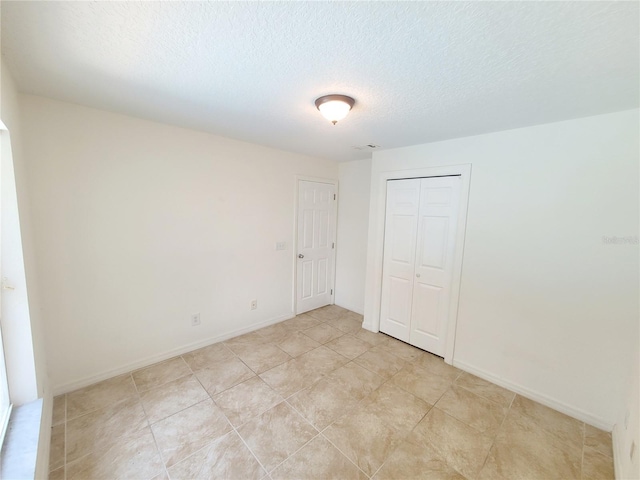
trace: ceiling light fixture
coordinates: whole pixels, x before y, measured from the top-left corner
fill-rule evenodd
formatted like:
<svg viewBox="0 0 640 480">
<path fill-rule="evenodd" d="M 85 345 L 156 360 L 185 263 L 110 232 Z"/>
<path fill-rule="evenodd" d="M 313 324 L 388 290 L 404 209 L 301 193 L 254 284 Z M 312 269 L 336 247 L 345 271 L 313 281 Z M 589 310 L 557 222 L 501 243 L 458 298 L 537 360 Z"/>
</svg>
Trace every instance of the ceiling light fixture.
<svg viewBox="0 0 640 480">
<path fill-rule="evenodd" d="M 329 95 L 323 96 L 315 100 L 315 104 L 321 114 L 335 125 L 341 119 L 345 118 L 355 103 L 354 99 L 348 96 L 336 94 Z"/>
</svg>

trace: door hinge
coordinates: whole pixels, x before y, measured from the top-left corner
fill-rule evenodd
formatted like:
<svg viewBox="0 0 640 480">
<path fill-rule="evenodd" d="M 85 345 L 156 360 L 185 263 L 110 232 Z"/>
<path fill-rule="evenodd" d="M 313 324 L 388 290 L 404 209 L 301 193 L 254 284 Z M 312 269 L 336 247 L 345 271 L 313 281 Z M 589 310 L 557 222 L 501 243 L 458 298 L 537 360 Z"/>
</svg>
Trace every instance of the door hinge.
<svg viewBox="0 0 640 480">
<path fill-rule="evenodd" d="M 336 200 L 336 194 L 333 194 L 333 199 Z"/>
<path fill-rule="evenodd" d="M 335 247 L 335 243 L 332 243 L 332 249 L 336 248 Z"/>
<path fill-rule="evenodd" d="M 333 295 L 333 289 L 331 289 L 330 292 L 331 295 Z"/>
</svg>

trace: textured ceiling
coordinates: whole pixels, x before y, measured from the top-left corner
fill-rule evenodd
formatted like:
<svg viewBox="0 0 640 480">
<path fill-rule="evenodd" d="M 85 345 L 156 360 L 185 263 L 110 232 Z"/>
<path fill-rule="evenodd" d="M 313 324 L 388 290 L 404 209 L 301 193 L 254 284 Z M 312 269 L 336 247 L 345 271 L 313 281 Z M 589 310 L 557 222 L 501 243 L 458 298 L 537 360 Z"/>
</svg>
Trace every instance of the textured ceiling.
<svg viewBox="0 0 640 480">
<path fill-rule="evenodd" d="M 2 2 L 2 53 L 21 91 L 190 128 L 207 131 L 242 140 L 341 161 L 368 157 L 371 153 L 351 147 L 373 143 L 392 148 L 638 107 L 639 98 L 639 2 L 273 2 Z M 319 114 L 313 103 L 317 96 L 337 92 L 353 96 L 357 103 L 350 115 L 334 127 Z"/>
</svg>

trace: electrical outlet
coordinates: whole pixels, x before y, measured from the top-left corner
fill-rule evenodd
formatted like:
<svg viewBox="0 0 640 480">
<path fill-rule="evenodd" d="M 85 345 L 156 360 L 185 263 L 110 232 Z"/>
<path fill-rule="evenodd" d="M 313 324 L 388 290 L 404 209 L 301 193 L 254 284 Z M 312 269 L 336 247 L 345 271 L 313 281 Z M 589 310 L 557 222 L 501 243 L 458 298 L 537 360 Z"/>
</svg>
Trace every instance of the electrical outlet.
<svg viewBox="0 0 640 480">
<path fill-rule="evenodd" d="M 191 326 L 197 326 L 201 324 L 200 315 L 200 313 L 195 313 L 191 315 Z"/>
<path fill-rule="evenodd" d="M 252 310 L 256 310 L 257 308 L 257 299 L 256 301 L 255 299 L 250 302 L 250 309 Z"/>
</svg>

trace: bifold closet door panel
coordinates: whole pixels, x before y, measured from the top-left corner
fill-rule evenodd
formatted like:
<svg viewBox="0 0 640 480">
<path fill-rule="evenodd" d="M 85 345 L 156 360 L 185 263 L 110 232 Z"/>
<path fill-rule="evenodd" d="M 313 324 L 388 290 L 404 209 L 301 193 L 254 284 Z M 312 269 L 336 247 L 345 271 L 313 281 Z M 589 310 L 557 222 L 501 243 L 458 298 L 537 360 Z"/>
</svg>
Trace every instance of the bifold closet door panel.
<svg viewBox="0 0 640 480">
<path fill-rule="evenodd" d="M 421 179 L 408 179 L 387 181 L 387 193 L 384 248 L 380 331 L 409 343 L 411 326 L 411 311 L 413 296 L 416 246 L 421 183 Z"/>
<path fill-rule="evenodd" d="M 440 356 L 444 355 L 448 320 L 454 255 L 461 180 L 459 176 L 423 178 L 420 182 L 420 200 L 416 252 L 414 287 L 412 294 L 411 327 L 409 343 Z"/>
</svg>

